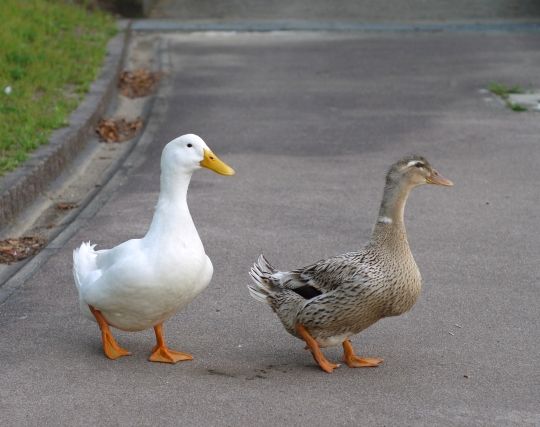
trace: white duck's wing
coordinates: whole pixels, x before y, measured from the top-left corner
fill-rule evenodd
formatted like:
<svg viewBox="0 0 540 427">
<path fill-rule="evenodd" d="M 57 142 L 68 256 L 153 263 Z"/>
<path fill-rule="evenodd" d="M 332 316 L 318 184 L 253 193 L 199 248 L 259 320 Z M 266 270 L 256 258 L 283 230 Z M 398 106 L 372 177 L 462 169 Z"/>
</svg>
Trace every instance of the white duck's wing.
<svg viewBox="0 0 540 427">
<path fill-rule="evenodd" d="M 94 282 L 83 289 L 84 298 L 87 303 L 93 305 L 102 309 L 106 309 L 109 305 L 115 306 L 119 299 L 124 298 L 128 295 L 135 289 L 141 286 L 146 286 L 155 278 L 155 273 L 151 263 L 150 263 L 146 252 L 140 249 L 140 242 L 137 238 L 123 243 L 109 250 L 97 251 L 96 256 L 96 264 L 97 268 Z"/>
<path fill-rule="evenodd" d="M 76 285 L 79 290 L 84 287 L 90 286 L 107 270 L 120 260 L 128 258 L 140 249 L 140 239 L 134 239 L 125 242 L 111 249 L 99 250 L 95 250 L 96 245 L 89 242 L 83 242 L 80 247 L 73 250 L 73 273 Z"/>
<path fill-rule="evenodd" d="M 81 302 L 81 307 L 89 304 L 98 306 L 98 300 L 95 296 L 104 295 L 118 287 L 124 282 L 130 280 L 134 277 L 144 280 L 144 271 L 147 265 L 146 258 L 140 250 L 139 240 L 135 239 L 123 243 L 111 249 L 101 250 L 94 250 L 95 246 L 88 242 L 84 243 L 73 252 L 73 274 Z"/>
<path fill-rule="evenodd" d="M 104 271 L 109 269 L 121 260 L 127 259 L 141 251 L 141 239 L 131 239 L 116 246 L 110 249 L 101 250 L 95 251 L 96 255 L 96 268 Z"/>
</svg>

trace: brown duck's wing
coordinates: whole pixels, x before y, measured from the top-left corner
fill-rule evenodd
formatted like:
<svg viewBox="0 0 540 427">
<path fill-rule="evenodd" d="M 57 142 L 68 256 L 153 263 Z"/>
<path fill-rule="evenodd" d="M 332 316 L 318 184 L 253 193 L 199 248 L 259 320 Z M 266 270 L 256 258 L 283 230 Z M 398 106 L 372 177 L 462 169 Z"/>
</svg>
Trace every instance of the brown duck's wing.
<svg viewBox="0 0 540 427">
<path fill-rule="evenodd" d="M 281 287 L 292 290 L 306 299 L 310 299 L 339 288 L 342 284 L 351 282 L 356 277 L 361 276 L 365 276 L 363 261 L 365 254 L 362 252 L 351 252 L 319 261 L 306 267 L 281 274 L 280 281 Z"/>
</svg>

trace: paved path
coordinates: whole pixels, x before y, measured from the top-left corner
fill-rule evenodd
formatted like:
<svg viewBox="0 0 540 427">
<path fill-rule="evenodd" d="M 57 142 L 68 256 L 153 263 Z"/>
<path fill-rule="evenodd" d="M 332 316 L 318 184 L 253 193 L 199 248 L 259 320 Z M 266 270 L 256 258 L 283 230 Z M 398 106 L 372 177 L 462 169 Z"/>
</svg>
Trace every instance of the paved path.
<svg viewBox="0 0 540 427">
<path fill-rule="evenodd" d="M 350 0 L 223 0 L 219 1 L 189 0 L 157 0 L 150 15 L 155 18 L 171 18 L 185 20 L 249 20 L 253 19 L 268 20 L 285 19 L 355 21 L 367 22 L 380 21 L 452 20 L 477 19 L 528 19 L 540 17 L 540 4 L 535 0 L 406 0 L 364 0 L 360 1 Z"/>
<path fill-rule="evenodd" d="M 172 64 L 145 143 L 140 146 L 126 169 L 97 202 L 104 206 L 81 217 L 76 234 L 64 245 L 50 250 L 54 255 L 0 307 L 0 415 L 3 425 L 311 425 L 538 425 L 539 371 L 538 294 L 540 239 L 538 207 L 540 174 L 540 122 L 538 113 L 511 113 L 479 90 L 492 81 L 539 87 L 540 34 L 340 34 L 290 34 L 165 35 Z M 410 314 L 382 321 L 353 340 L 361 354 L 383 357 L 386 363 L 378 369 L 354 370 L 343 367 L 330 376 L 318 370 L 300 342 L 285 333 L 269 309 L 247 296 L 248 268 L 262 250 L 278 267 L 293 268 L 336 253 L 359 248 L 369 236 L 379 203 L 386 168 L 401 155 L 412 152 L 422 153 L 457 185 L 451 189 L 425 187 L 415 190 L 407 206 L 406 219 L 412 248 L 425 280 L 422 298 Z M 184 311 L 166 324 L 166 335 L 171 346 L 194 353 L 195 361 L 174 366 L 151 364 L 145 360 L 153 344 L 152 333 L 117 333 L 119 341 L 135 355 L 113 363 L 102 356 L 97 326 L 80 316 L 71 275 L 71 251 L 84 239 L 106 248 L 145 232 L 158 195 L 160 150 L 172 137 L 191 131 L 203 136 L 214 151 L 237 170 L 237 176 L 228 179 L 203 170 L 194 175 L 189 197 L 191 211 L 216 270 L 211 286 Z M 340 359 L 340 351 L 328 350 L 329 358 Z"/>
</svg>

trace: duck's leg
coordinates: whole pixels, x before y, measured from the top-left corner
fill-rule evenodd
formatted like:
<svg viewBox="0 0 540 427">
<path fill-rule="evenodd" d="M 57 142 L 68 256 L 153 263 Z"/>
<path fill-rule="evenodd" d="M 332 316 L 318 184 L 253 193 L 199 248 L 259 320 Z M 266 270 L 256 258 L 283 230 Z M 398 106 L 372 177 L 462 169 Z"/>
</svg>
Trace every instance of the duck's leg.
<svg viewBox="0 0 540 427">
<path fill-rule="evenodd" d="M 193 360 L 193 356 L 187 353 L 180 352 L 171 350 L 167 347 L 164 341 L 162 324 L 157 324 L 154 328 L 157 343 L 153 350 L 151 356 L 150 354 L 149 360 L 153 362 L 172 363 L 176 363 L 180 361 L 186 361 Z"/>
<path fill-rule="evenodd" d="M 102 333 L 102 337 L 103 349 L 106 356 L 110 359 L 114 360 L 119 358 L 125 356 L 131 355 L 131 353 L 119 345 L 112 334 L 112 333 L 106 320 L 100 311 L 89 305 L 90 310 L 96 319 Z"/>
<path fill-rule="evenodd" d="M 323 371 L 328 373 L 332 373 L 334 369 L 339 367 L 339 364 L 335 364 L 327 360 L 320 348 L 317 342 L 302 324 L 296 324 L 296 330 L 299 335 L 306 343 L 311 352 L 314 359 Z"/>
<path fill-rule="evenodd" d="M 380 365 L 383 361 L 383 359 L 377 358 L 363 358 L 356 356 L 351 341 L 348 339 L 343 342 L 344 356 L 344 360 L 347 365 L 352 368 L 369 367 L 376 367 Z"/>
</svg>

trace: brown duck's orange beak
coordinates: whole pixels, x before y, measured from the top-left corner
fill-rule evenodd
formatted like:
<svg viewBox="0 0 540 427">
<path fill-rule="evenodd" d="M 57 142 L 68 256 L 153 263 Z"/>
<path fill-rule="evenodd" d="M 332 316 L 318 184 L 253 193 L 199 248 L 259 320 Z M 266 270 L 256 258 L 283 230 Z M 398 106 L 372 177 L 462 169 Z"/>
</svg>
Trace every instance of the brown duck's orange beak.
<svg viewBox="0 0 540 427">
<path fill-rule="evenodd" d="M 426 178 L 427 183 L 432 184 L 446 186 L 454 186 L 453 182 L 441 176 L 434 168 L 431 174 L 431 175 Z"/>
</svg>

